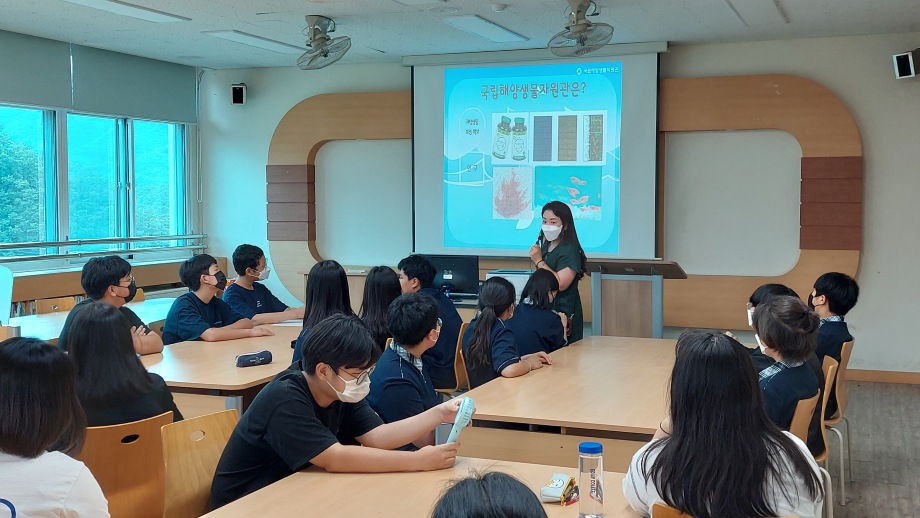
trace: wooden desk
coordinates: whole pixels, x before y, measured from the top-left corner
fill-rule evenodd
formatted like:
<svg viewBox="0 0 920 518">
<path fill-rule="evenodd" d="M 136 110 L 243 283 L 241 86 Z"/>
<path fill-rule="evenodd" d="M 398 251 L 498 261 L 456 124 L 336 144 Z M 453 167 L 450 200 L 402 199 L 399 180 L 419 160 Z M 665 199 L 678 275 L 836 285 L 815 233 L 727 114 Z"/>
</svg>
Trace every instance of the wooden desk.
<svg viewBox="0 0 920 518">
<path fill-rule="evenodd" d="M 467 476 L 472 471 L 501 471 L 517 477 L 537 494 L 555 472 L 566 473 L 577 477 L 577 469 L 570 468 L 467 458 L 458 458 L 453 469 L 429 472 L 370 474 L 346 474 L 328 473 L 314 468 L 297 473 L 206 515 L 209 518 L 222 518 L 260 516 L 285 517 L 316 516 L 341 516 L 420 517 L 428 516 L 435 503 L 450 481 Z M 621 486 L 623 473 L 604 472 L 606 518 L 635 518 L 640 516 L 629 508 L 622 494 Z M 549 518 L 578 517 L 578 505 L 543 504 Z"/>
<path fill-rule="evenodd" d="M 21 326 L 21 336 L 33 337 L 53 343 L 56 343 L 69 311 L 64 311 L 37 315 L 32 315 L 10 318 L 10 326 Z M 138 317 L 148 325 L 165 319 L 176 298 L 155 298 L 142 301 L 128 303 L 127 306 L 138 315 Z"/>
<path fill-rule="evenodd" d="M 632 454 L 648 440 L 666 414 L 668 382 L 674 362 L 674 340 L 591 336 L 551 354 L 554 364 L 516 378 L 499 378 L 468 392 L 476 404 L 475 420 L 561 427 L 562 434 L 479 428 L 464 431 L 461 454 L 470 456 L 555 464 L 570 457 L 573 449 L 577 452 L 577 443 L 588 438 L 603 438 L 608 468 L 625 472 Z"/>
<path fill-rule="evenodd" d="M 141 360 L 148 371 L 160 375 L 173 392 L 229 396 L 233 398 L 227 405 L 242 412 L 261 387 L 290 365 L 292 356 L 291 341 L 296 339 L 302 328 L 298 326 L 286 326 L 270 325 L 275 336 L 248 338 L 218 342 L 190 341 L 166 345 L 162 353 L 143 356 Z M 271 364 L 242 368 L 235 367 L 236 355 L 269 349 L 274 358 Z"/>
</svg>

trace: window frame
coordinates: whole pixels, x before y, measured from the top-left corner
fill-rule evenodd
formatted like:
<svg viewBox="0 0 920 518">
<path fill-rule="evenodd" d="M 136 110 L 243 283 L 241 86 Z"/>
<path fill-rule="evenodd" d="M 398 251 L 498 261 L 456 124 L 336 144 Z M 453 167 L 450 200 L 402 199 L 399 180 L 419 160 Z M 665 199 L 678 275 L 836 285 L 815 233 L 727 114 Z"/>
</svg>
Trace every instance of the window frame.
<svg viewBox="0 0 920 518">
<path fill-rule="evenodd" d="M 175 188 L 169 191 L 169 208 L 175 203 L 174 214 L 170 213 L 170 235 L 178 236 L 196 234 L 194 217 L 198 209 L 192 205 L 201 202 L 192 197 L 192 178 L 197 176 L 197 164 L 193 163 L 192 151 L 197 140 L 197 124 L 103 114 L 88 113 L 69 109 L 0 102 L 0 106 L 42 111 L 45 202 L 44 220 L 45 242 L 68 241 L 70 232 L 69 209 L 68 114 L 113 119 L 116 123 L 115 145 L 116 149 L 116 183 L 117 187 L 116 208 L 116 236 L 108 236 L 114 239 L 136 237 L 136 215 L 134 147 L 134 121 L 141 121 L 168 124 L 177 149 L 174 176 Z M 136 264 L 169 262 L 190 257 L 195 252 L 188 250 L 147 251 L 137 247 L 137 242 L 106 245 L 113 249 L 112 254 L 123 256 Z M 75 255 L 67 258 L 7 262 L 2 264 L 15 272 L 30 272 L 68 270 L 82 267 L 91 257 Z M 69 246 L 40 248 L 39 255 L 57 255 L 69 253 Z M 179 247 L 191 244 L 189 240 L 178 239 L 172 240 Z"/>
</svg>

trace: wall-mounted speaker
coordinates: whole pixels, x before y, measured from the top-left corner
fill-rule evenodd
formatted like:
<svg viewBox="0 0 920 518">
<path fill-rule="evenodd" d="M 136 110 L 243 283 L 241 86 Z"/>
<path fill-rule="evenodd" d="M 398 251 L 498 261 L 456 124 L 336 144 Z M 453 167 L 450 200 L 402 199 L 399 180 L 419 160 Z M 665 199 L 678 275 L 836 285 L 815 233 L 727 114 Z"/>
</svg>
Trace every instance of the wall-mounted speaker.
<svg viewBox="0 0 920 518">
<path fill-rule="evenodd" d="M 902 79 L 914 77 L 916 76 L 916 59 L 920 57 L 920 49 L 916 49 L 913 51 L 893 55 L 892 57 L 894 66 L 895 76 L 898 79 Z"/>
<path fill-rule="evenodd" d="M 237 84 L 231 84 L 231 105 L 243 105 L 246 103 L 247 91 L 247 87 L 245 83 L 241 83 Z"/>
</svg>

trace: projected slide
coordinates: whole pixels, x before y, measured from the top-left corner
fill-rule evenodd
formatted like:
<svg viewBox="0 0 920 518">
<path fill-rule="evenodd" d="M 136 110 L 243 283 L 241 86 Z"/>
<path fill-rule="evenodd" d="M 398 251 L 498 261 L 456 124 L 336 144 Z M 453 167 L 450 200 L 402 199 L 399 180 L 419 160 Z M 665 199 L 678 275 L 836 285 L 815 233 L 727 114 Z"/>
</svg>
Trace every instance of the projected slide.
<svg viewBox="0 0 920 518">
<path fill-rule="evenodd" d="M 564 64 L 444 69 L 444 246 L 459 248 L 527 248 L 534 243 L 541 227 L 541 206 L 550 201 L 561 200 L 571 207 L 582 246 L 587 250 L 615 254 L 619 252 L 620 176 L 619 160 L 622 86 L 622 62 L 568 62 Z"/>
</svg>

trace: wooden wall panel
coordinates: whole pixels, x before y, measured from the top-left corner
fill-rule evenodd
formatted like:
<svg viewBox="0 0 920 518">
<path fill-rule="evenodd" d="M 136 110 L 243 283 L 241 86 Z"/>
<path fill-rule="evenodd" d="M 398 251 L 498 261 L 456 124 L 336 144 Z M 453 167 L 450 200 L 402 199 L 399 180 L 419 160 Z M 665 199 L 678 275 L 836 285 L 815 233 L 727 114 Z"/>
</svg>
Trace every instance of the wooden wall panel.
<svg viewBox="0 0 920 518">
<path fill-rule="evenodd" d="M 273 183 L 267 184 L 267 200 L 269 204 L 276 203 L 307 203 L 311 200 L 309 184 L 305 183 Z"/>
<path fill-rule="evenodd" d="M 802 202 L 800 208 L 800 219 L 802 227 L 817 224 L 832 226 L 859 227 L 862 226 L 863 207 L 861 203 L 836 203 Z"/>
<path fill-rule="evenodd" d="M 268 236 L 269 240 L 286 241 L 306 241 L 310 236 L 315 235 L 315 222 L 296 222 L 292 221 L 284 222 L 276 222 L 268 221 Z"/>
<path fill-rule="evenodd" d="M 860 203 L 863 198 L 863 183 L 862 179 L 849 179 L 803 178 L 801 184 L 801 202 L 853 203 Z"/>
<path fill-rule="evenodd" d="M 851 157 L 803 157 L 801 161 L 801 176 L 803 179 L 808 178 L 847 178 L 862 179 L 863 175 L 863 157 L 859 156 Z"/>
<path fill-rule="evenodd" d="M 315 168 L 308 165 L 268 165 L 266 168 L 267 183 L 315 183 Z"/>
<path fill-rule="evenodd" d="M 310 206 L 315 204 L 301 203 L 271 203 L 267 205 L 268 213 L 268 222 L 303 222 L 312 221 L 310 217 L 311 211 Z M 315 210 L 313 210 L 314 218 L 315 220 Z"/>
<path fill-rule="evenodd" d="M 803 225 L 800 229 L 800 246 L 805 249 L 826 250 L 860 250 L 862 233 L 860 227 L 836 226 L 807 226 Z"/>
</svg>

